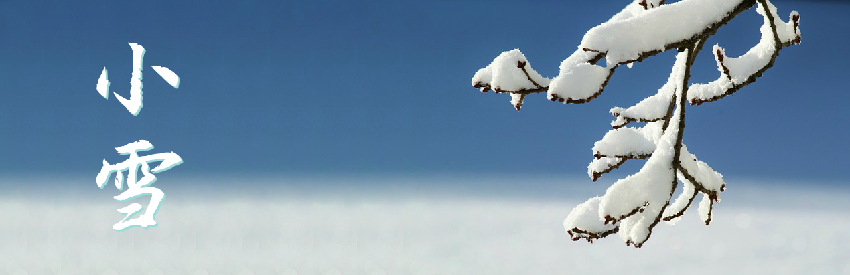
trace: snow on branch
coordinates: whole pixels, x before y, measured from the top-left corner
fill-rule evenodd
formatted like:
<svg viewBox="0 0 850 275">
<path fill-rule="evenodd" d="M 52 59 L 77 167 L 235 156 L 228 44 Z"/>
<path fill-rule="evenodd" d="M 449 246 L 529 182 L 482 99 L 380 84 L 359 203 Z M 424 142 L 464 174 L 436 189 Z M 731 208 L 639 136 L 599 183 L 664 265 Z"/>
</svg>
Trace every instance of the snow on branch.
<svg viewBox="0 0 850 275">
<path fill-rule="evenodd" d="M 624 157 L 601 157 L 593 160 L 588 166 L 588 174 L 594 183 L 598 179 L 604 174 L 614 170 L 618 168 L 630 158 Z"/>
<path fill-rule="evenodd" d="M 564 227 L 568 229 L 567 232 L 573 240 L 586 239 L 591 242 L 595 239 L 603 238 L 618 231 L 619 228 L 613 224 L 604 223 L 598 219 L 598 210 L 601 197 L 594 197 L 574 208 L 564 222 Z"/>
<path fill-rule="evenodd" d="M 551 80 L 542 76 L 532 69 L 526 58 L 518 48 L 514 50 L 503 52 L 488 66 L 479 70 L 474 76 L 472 80 L 473 86 L 479 89 L 483 92 L 493 90 L 497 93 L 503 93 L 507 92 L 511 93 L 512 97 L 511 103 L 517 110 L 521 109 L 523 99 L 526 94 L 532 93 L 545 92 L 545 91 Z"/>
<path fill-rule="evenodd" d="M 605 53 L 607 64 L 623 64 L 637 61 L 666 50 L 688 46 L 697 38 L 705 36 L 710 32 L 718 28 L 720 23 L 724 23 L 739 12 L 750 6 L 745 1 L 735 0 L 715 0 L 711 1 L 695 0 L 685 0 L 651 9 L 639 15 L 624 20 L 610 21 L 590 29 L 584 37 L 579 47 Z"/>
<path fill-rule="evenodd" d="M 698 193 L 694 185 L 689 181 L 679 172 L 678 174 L 678 178 L 683 184 L 683 192 L 679 195 L 675 201 L 666 208 L 663 214 L 663 220 L 671 224 L 675 224 L 678 218 L 682 216 L 687 209 L 692 203 Z"/>
<path fill-rule="evenodd" d="M 764 22 L 760 30 L 761 34 L 760 42 L 749 50 L 742 56 L 735 58 L 727 56 L 724 49 L 718 45 L 714 45 L 713 52 L 721 75 L 717 80 L 704 84 L 694 84 L 690 86 L 689 100 L 692 105 L 696 105 L 717 100 L 733 93 L 742 87 L 753 82 L 772 66 L 781 48 L 800 43 L 801 39 L 799 27 L 800 15 L 795 11 L 791 12 L 789 22 L 785 22 L 776 16 L 777 12 L 776 7 L 767 1 L 759 0 L 757 12 L 764 17 Z"/>
<path fill-rule="evenodd" d="M 721 174 L 715 171 L 707 164 L 699 160 L 692 154 L 688 152 L 686 146 L 682 145 L 680 158 L 679 159 L 678 171 L 682 173 L 684 177 L 700 191 L 710 196 L 714 200 L 719 201 L 719 193 L 725 189 L 725 183 Z"/>
<path fill-rule="evenodd" d="M 473 76 L 472 85 L 484 92 L 493 90 L 498 93 L 525 94 L 547 92 L 547 98 L 552 101 L 577 104 L 591 101 L 601 94 L 617 66 L 643 60 L 666 50 L 684 48 L 714 33 L 721 26 L 752 5 L 755 0 L 685 0 L 670 4 L 663 5 L 663 1 L 638 0 L 632 3 L 608 21 L 588 31 L 575 52 L 561 63 L 559 75 L 552 79 L 541 76 L 531 68 L 525 56 L 517 49 L 505 52 L 496 57 L 490 65 L 481 69 Z M 525 96 L 512 96 L 512 105 L 519 110 Z M 595 65 L 604 57 L 606 61 L 606 67 Z"/>
<path fill-rule="evenodd" d="M 616 157 L 635 158 L 642 159 L 646 158 L 656 149 L 656 145 L 652 140 L 657 139 L 656 135 L 660 134 L 661 129 L 659 123 L 651 123 L 644 127 L 638 128 L 627 127 L 610 130 L 603 138 L 595 143 L 592 149 L 594 153 L 594 158 L 609 157 Z"/>
<path fill-rule="evenodd" d="M 674 191 L 677 184 L 675 159 L 680 156 L 684 109 L 681 101 L 676 101 L 676 110 L 669 118 L 669 125 L 660 137 L 656 139 L 656 146 L 643 167 L 636 173 L 618 181 L 608 188 L 599 205 L 599 216 L 605 224 L 612 223 L 619 223 L 619 235 L 628 244 L 633 244 L 637 247 L 641 247 L 651 234 L 654 227 L 660 221 Z M 689 59 L 692 53 L 686 50 L 678 55 L 678 59 Z M 677 98 L 682 98 L 681 90 L 677 92 Z"/>
<path fill-rule="evenodd" d="M 616 118 L 611 124 L 613 128 L 620 128 L 631 122 L 654 122 L 660 120 L 671 112 L 675 100 L 672 96 L 677 88 L 681 88 L 678 82 L 683 76 L 684 68 L 687 63 L 687 58 L 677 58 L 666 83 L 659 89 L 657 94 L 646 98 L 635 105 L 628 108 L 615 107 L 610 110 L 611 114 Z"/>
<path fill-rule="evenodd" d="M 592 148 L 594 159 L 587 167 L 588 176 L 594 181 L 631 159 L 646 159 L 639 171 L 612 184 L 602 196 L 592 198 L 574 208 L 564 221 L 565 230 L 573 240 L 583 239 L 591 241 L 617 233 L 627 244 L 642 247 L 660 220 L 675 223 L 693 203 L 699 193 L 703 195 L 698 207 L 698 214 L 706 225 L 712 220 L 712 211 L 726 185 L 722 175 L 692 154 L 684 144 L 685 110 L 687 103 L 698 104 L 719 99 L 753 82 L 772 66 L 781 48 L 800 43 L 799 14 L 793 11 L 787 23 L 776 16 L 778 10 L 767 0 L 684 0 L 666 4 L 661 0 L 635 0 L 606 22 L 588 31 L 575 51 L 561 63 L 558 75 L 550 79 L 538 74 L 518 49 L 502 53 L 488 66 L 479 70 L 472 79 L 473 86 L 484 92 L 510 93 L 512 105 L 519 111 L 526 95 L 546 92 L 549 100 L 567 103 L 585 103 L 600 95 L 618 66 L 638 61 L 675 48 L 678 52 L 667 81 L 656 93 L 627 108 L 615 107 L 610 110 L 615 119 L 611 124 L 612 128 Z M 728 57 L 724 49 L 716 45 L 712 49 L 721 77 L 710 83 L 688 85 L 691 69 L 706 40 L 731 19 L 755 5 L 764 18 L 760 42 L 740 57 Z M 625 127 L 632 122 L 645 124 L 643 126 Z M 679 183 L 682 187 L 681 193 L 674 199 Z"/>
</svg>

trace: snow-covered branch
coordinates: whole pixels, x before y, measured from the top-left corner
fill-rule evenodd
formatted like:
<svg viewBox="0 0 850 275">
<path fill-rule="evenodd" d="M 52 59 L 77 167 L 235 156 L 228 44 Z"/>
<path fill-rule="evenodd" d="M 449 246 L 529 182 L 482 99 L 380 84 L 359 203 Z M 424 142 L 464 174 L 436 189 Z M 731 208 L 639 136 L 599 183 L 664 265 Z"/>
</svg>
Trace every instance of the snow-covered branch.
<svg viewBox="0 0 850 275">
<path fill-rule="evenodd" d="M 638 173 L 616 181 L 602 196 L 592 198 L 574 208 L 564 222 L 565 230 L 573 240 L 584 239 L 591 241 L 616 233 L 629 245 L 640 247 L 648 240 L 654 227 L 662 220 L 673 223 L 684 214 L 699 194 L 704 194 L 697 211 L 707 225 L 711 220 L 714 203 L 719 202 L 726 185 L 722 175 L 690 153 L 684 144 L 685 110 L 687 103 L 697 104 L 721 98 L 752 82 L 771 66 L 782 47 L 800 43 L 799 14 L 793 11 L 788 23 L 775 16 L 776 8 L 767 0 L 684 0 L 669 4 L 656 0 L 636 0 L 609 20 L 587 32 L 577 50 L 561 63 L 559 75 L 550 79 L 538 74 L 518 49 L 502 53 L 488 66 L 479 70 L 472 79 L 473 86 L 484 91 L 493 90 L 499 93 L 511 93 L 511 102 L 518 111 L 527 94 L 546 92 L 548 99 L 565 103 L 585 103 L 600 95 L 618 66 L 642 60 L 664 51 L 675 49 L 679 52 L 666 83 L 653 95 L 628 108 L 615 107 L 610 110 L 615 119 L 611 124 L 612 128 L 592 148 L 594 159 L 587 167 L 588 176 L 594 181 L 631 159 L 647 159 Z M 738 14 L 758 3 L 757 12 L 764 17 L 761 41 L 744 55 L 736 58 L 728 57 L 723 49 L 716 45 L 712 48 L 721 76 L 711 83 L 689 85 L 690 71 L 707 38 Z M 673 196 L 681 181 L 683 190 L 674 200 Z M 642 126 L 625 127 L 632 122 L 646 123 Z"/>
<path fill-rule="evenodd" d="M 588 175 L 590 176 L 591 180 L 595 182 L 598 179 L 604 174 L 614 170 L 618 168 L 630 158 L 624 157 L 601 157 L 593 160 L 588 166 Z"/>
<path fill-rule="evenodd" d="M 573 240 L 585 239 L 591 242 L 595 239 L 603 238 L 618 231 L 619 227 L 614 224 L 603 223 L 598 217 L 598 211 L 601 197 L 594 197 L 576 207 L 564 221 L 564 226 L 568 229 L 567 232 Z"/>
<path fill-rule="evenodd" d="M 679 181 L 681 181 L 683 185 L 683 192 L 679 195 L 675 201 L 666 208 L 663 214 L 663 220 L 668 222 L 675 223 L 675 220 L 684 214 L 684 213 L 689 207 L 692 203 L 698 193 L 694 185 L 687 180 L 680 172 L 678 176 Z"/>
<path fill-rule="evenodd" d="M 552 79 L 541 76 L 529 66 L 517 66 L 519 62 L 529 63 L 524 55 L 517 49 L 502 53 L 488 66 L 479 70 L 472 79 L 472 85 L 484 92 L 494 89 L 497 93 L 524 94 L 547 92 L 547 98 L 553 101 L 578 104 L 591 101 L 601 94 L 617 66 L 642 60 L 668 50 L 688 47 L 716 32 L 718 28 L 754 4 L 755 0 L 717 0 L 713 1 L 695 0 L 686 0 L 664 5 L 662 1 L 636 0 L 608 21 L 588 31 L 575 52 L 561 63 L 559 75 Z M 521 106 L 524 97 L 512 96 L 512 106 Z M 596 65 L 603 57 L 606 61 L 605 67 Z"/>
<path fill-rule="evenodd" d="M 776 16 L 777 12 L 776 7 L 766 0 L 759 0 L 757 12 L 764 17 L 764 22 L 761 28 L 761 38 L 760 42 L 747 51 L 744 55 L 736 58 L 726 56 L 725 50 L 718 45 L 714 45 L 713 52 L 721 75 L 717 80 L 704 84 L 694 84 L 690 86 L 689 100 L 693 106 L 717 100 L 733 93 L 745 86 L 756 81 L 766 70 L 772 67 L 782 48 L 801 42 L 799 26 L 800 17 L 796 10 L 792 12 L 789 18 L 789 22 L 785 22 Z"/>
<path fill-rule="evenodd" d="M 677 88 L 680 88 L 679 83 L 684 76 L 685 68 L 688 62 L 687 58 L 677 58 L 673 66 L 667 81 L 658 91 L 655 95 L 648 97 L 631 107 L 627 108 L 615 107 L 610 110 L 615 119 L 611 124 L 613 128 L 620 128 L 631 122 L 654 122 L 662 119 L 669 120 L 669 117 L 672 113 L 675 99 L 674 94 Z"/>
<path fill-rule="evenodd" d="M 538 74 L 531 66 L 519 49 L 503 52 L 488 66 L 479 70 L 474 76 L 472 80 L 473 86 L 483 92 L 487 92 L 492 90 L 498 93 L 511 93 L 512 97 L 511 103 L 519 111 L 521 108 L 525 94 L 545 92 L 548 90 L 548 86 L 551 80 Z"/>
</svg>

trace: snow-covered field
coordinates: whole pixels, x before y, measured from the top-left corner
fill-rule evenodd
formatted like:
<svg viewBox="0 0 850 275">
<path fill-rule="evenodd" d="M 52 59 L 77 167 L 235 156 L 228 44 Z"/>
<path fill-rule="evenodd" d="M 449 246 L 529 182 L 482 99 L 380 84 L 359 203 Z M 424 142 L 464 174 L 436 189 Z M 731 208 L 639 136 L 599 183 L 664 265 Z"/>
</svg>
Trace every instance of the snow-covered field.
<svg viewBox="0 0 850 275">
<path fill-rule="evenodd" d="M 850 274 L 850 193 L 849 189 L 730 181 L 730 186 L 715 209 L 715 219 L 709 227 L 702 224 L 693 210 L 674 226 L 660 224 L 642 249 L 629 248 L 615 235 L 592 244 L 571 241 L 562 228 L 563 218 L 589 194 L 564 194 L 565 186 L 587 186 L 591 193 L 604 191 L 586 181 L 572 183 L 554 180 L 467 180 L 455 183 L 444 179 L 388 180 L 378 185 L 345 181 L 336 184 L 320 180 L 292 187 L 297 180 L 260 180 L 232 185 L 205 182 L 162 180 L 154 184 L 167 193 L 156 219 L 159 226 L 147 229 L 133 228 L 123 232 L 112 231 L 112 225 L 123 217 L 115 210 L 128 204 L 111 200 L 118 190 L 97 189 L 93 177 L 90 182 L 74 182 L 51 188 L 19 184 L 9 185 L 0 202 L 0 274 L 412 274 Z M 146 206 L 146 197 L 134 200 Z"/>
</svg>

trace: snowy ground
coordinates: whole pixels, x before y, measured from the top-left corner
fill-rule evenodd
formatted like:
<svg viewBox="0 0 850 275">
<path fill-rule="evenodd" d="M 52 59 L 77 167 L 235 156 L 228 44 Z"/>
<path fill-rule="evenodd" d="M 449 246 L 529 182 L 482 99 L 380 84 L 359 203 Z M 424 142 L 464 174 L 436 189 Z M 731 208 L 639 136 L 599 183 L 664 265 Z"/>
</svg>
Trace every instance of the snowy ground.
<svg viewBox="0 0 850 275">
<path fill-rule="evenodd" d="M 114 210 L 127 205 L 110 199 L 119 192 L 112 187 L 97 189 L 92 176 L 91 182 L 76 182 L 49 188 L 3 186 L 7 191 L 0 200 L 0 274 L 401 274 L 760 274 L 850 274 L 850 190 L 776 185 L 732 182 L 715 209 L 715 218 L 710 226 L 702 225 L 693 209 L 675 226 L 660 223 L 643 249 L 627 248 L 616 235 L 592 244 L 570 241 L 562 226 L 563 219 L 587 194 L 562 195 L 565 189 L 557 186 L 587 186 L 595 193 L 605 186 L 581 182 L 572 183 L 501 179 L 457 182 L 433 179 L 417 181 L 390 180 L 385 184 L 364 186 L 349 182 L 336 185 L 319 181 L 300 189 L 286 185 L 299 180 L 284 180 L 276 187 L 272 178 L 251 187 L 184 181 L 168 184 L 165 177 L 156 183 L 167 195 L 156 218 L 159 226 L 148 229 L 134 228 L 120 233 L 110 229 L 122 216 Z"/>
</svg>

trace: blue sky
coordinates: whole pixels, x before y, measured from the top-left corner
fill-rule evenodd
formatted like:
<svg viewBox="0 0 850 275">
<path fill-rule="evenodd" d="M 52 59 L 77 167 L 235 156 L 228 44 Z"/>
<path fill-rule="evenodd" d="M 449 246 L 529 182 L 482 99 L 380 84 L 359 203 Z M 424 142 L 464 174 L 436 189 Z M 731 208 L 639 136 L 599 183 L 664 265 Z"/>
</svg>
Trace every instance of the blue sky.
<svg viewBox="0 0 850 275">
<path fill-rule="evenodd" d="M 472 74 L 503 51 L 520 48 L 542 75 L 555 76 L 558 64 L 576 48 L 584 32 L 618 12 L 628 1 L 607 1 L 590 4 L 574 1 L 265 1 L 255 2 L 161 1 L 125 2 L 1 1 L 0 6 L 0 106 L 1 174 L 96 175 L 104 158 L 113 163 L 124 159 L 112 148 L 145 138 L 156 147 L 151 153 L 175 151 L 186 161 L 167 174 L 188 176 L 212 173 L 292 174 L 503 174 L 584 177 L 592 146 L 609 128 L 611 106 L 629 106 L 652 94 L 664 83 L 673 60 L 672 52 L 661 54 L 630 69 L 619 69 L 603 96 L 587 104 L 566 106 L 549 102 L 540 95 L 528 98 L 521 113 L 512 109 L 506 95 L 481 94 L 469 85 Z M 848 119 L 842 114 L 849 97 L 846 82 L 848 55 L 841 53 L 849 41 L 844 18 L 850 5 L 837 1 L 775 1 L 784 19 L 792 9 L 801 12 L 803 43 L 783 50 L 774 67 L 755 83 L 722 101 L 689 108 L 685 140 L 690 150 L 728 178 L 802 179 L 813 182 L 846 182 Z M 135 118 L 112 96 L 106 101 L 94 89 L 103 66 L 109 70 L 111 90 L 128 97 L 132 57 L 128 41 L 145 46 L 144 108 Z M 761 18 L 751 9 L 723 28 L 708 44 L 720 43 L 730 55 L 740 55 L 758 41 Z M 713 57 L 704 52 L 698 59 L 692 82 L 706 82 L 717 77 Z M 180 89 L 171 88 L 149 66 L 167 66 L 181 77 Z M 639 167 L 633 163 L 620 169 L 630 173 Z"/>
</svg>

